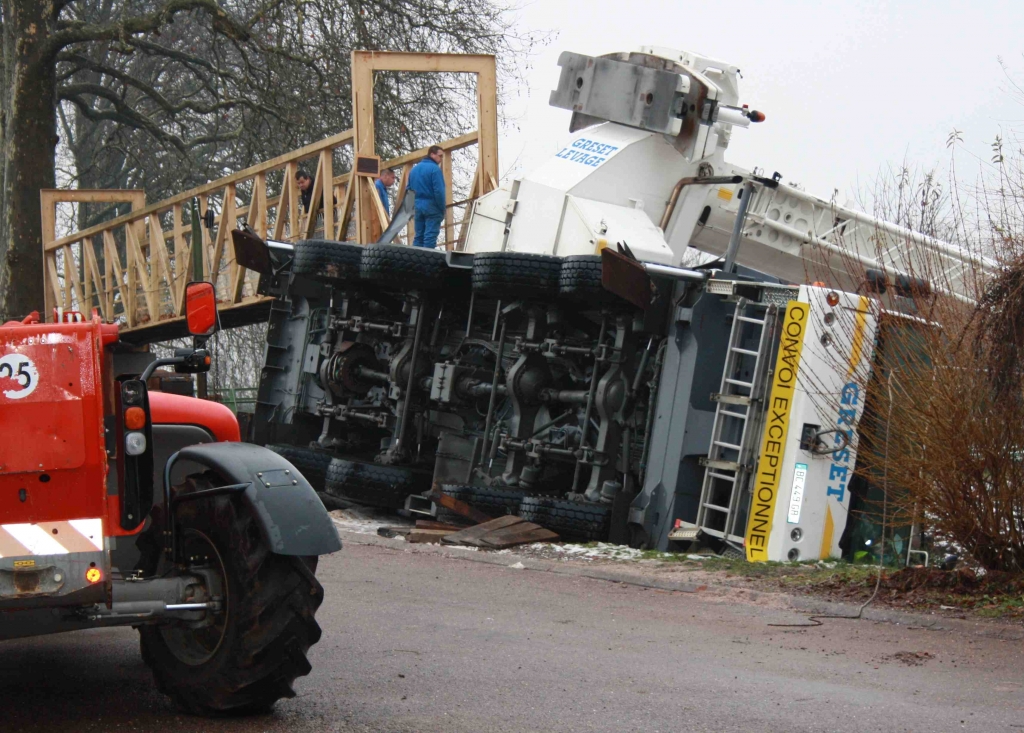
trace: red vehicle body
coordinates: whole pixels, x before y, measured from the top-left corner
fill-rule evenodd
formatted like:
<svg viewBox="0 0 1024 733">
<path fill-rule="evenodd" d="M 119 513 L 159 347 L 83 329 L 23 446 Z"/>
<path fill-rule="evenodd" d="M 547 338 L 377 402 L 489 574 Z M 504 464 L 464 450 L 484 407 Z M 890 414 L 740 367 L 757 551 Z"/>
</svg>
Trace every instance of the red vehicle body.
<svg viewBox="0 0 1024 733">
<path fill-rule="evenodd" d="M 238 420 L 223 404 L 146 390 L 145 374 L 119 374 L 116 365 L 117 326 L 71 314 L 62 323 L 42 323 L 36 315 L 0 326 L 0 639 L 110 625 L 139 626 L 144 654 L 162 690 L 187 710 L 198 713 L 250 712 L 291 694 L 291 679 L 308 671 L 308 663 L 281 658 L 266 668 L 268 677 L 246 685 L 239 681 L 253 662 L 238 639 L 255 631 L 237 627 L 260 601 L 251 590 L 262 574 L 282 584 L 279 594 L 303 599 L 284 640 L 303 652 L 320 637 L 313 615 L 324 594 L 313 574 L 317 556 L 341 548 L 335 530 L 314 491 L 292 465 L 267 449 L 240 442 Z M 157 363 L 192 372 L 208 369 L 209 357 L 202 344 L 217 329 L 212 287 L 199 282 L 195 301 L 212 325 L 204 328 L 195 345 Z M 281 638 L 267 638 L 267 646 L 281 646 Z"/>
</svg>

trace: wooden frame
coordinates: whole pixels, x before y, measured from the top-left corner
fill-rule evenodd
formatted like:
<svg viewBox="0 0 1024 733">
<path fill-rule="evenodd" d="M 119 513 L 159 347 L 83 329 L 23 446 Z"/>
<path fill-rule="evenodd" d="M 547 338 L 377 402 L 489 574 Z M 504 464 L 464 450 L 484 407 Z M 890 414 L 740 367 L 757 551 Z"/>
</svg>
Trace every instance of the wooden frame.
<svg viewBox="0 0 1024 733">
<path fill-rule="evenodd" d="M 335 153 L 352 145 L 352 155 L 374 155 L 372 81 L 374 70 L 476 73 L 480 129 L 437 144 L 447 153 L 478 144 L 478 164 L 468 202 L 497 186 L 497 118 L 494 56 L 357 52 L 353 54 L 354 115 L 363 136 L 360 144 L 354 128 L 148 206 L 143 191 L 46 190 L 41 192 L 46 318 L 52 318 L 55 306 L 87 312 L 96 307 L 105 321 L 120 323 L 123 332 L 141 329 L 183 318 L 185 285 L 192 277 L 192 246 L 201 246 L 203 275 L 214 283 L 220 309 L 257 305 L 267 299 L 257 294 L 258 275 L 238 264 L 229 232 L 244 221 L 264 238 L 286 241 L 316 237 L 345 240 L 351 218 L 356 217 L 356 241 L 364 243 L 378 239 L 365 233 L 369 227 L 378 232 L 389 223 L 369 177 L 363 184 L 351 171 L 335 175 Z M 55 205 L 61 202 L 105 202 L 131 202 L 132 213 L 56 239 Z M 406 188 L 408 169 L 427 155 L 426 147 L 379 164 L 400 173 L 399 199 Z M 300 165 L 314 164 L 316 173 L 309 211 L 303 211 L 295 178 Z M 446 155 L 444 170 L 449 208 L 444 221 L 445 240 L 452 245 L 457 224 L 452 210 L 451 159 Z M 201 226 L 201 242 L 192 243 L 191 204 L 198 199 L 201 216 L 213 211 L 213 227 Z M 62 253 L 64 275 L 58 274 L 58 253 Z M 414 230 L 411 221 L 407 229 L 410 245 Z"/>
<path fill-rule="evenodd" d="M 109 292 L 109 287 L 104 285 L 94 250 L 88 249 L 83 260 L 84 278 L 80 274 L 69 244 L 59 247 L 52 246 L 56 239 L 56 206 L 61 203 L 131 203 L 133 212 L 146 207 L 145 191 L 113 189 L 78 189 L 74 190 L 40 189 L 40 195 L 44 257 L 44 282 L 44 319 L 52 319 L 54 308 L 59 306 L 71 310 L 71 294 L 77 295 L 79 302 L 91 299 L 93 287 L 105 305 Z M 65 286 L 62 294 L 59 286 L 59 277 L 57 269 L 57 253 L 63 250 Z M 105 253 L 103 259 L 108 283 L 112 274 L 113 265 Z M 80 277 L 83 284 L 80 293 L 78 284 Z"/>
<path fill-rule="evenodd" d="M 375 155 L 375 130 L 373 92 L 373 72 L 380 71 L 463 73 L 475 74 L 477 78 L 478 145 L 479 155 L 475 179 L 478 188 L 470 192 L 470 198 L 474 198 L 496 188 L 498 178 L 498 144 L 496 78 L 496 61 L 494 55 L 473 55 L 362 51 L 352 51 L 352 79 L 355 156 Z M 376 241 L 380 232 L 380 223 L 369 213 L 375 210 L 371 191 L 363 187 L 356 187 L 356 203 L 357 241 L 364 243 Z M 447 208 L 445 222 L 446 242 L 452 242 L 454 228 L 451 211 Z M 447 171 L 447 197 L 451 198 L 450 167 L 446 148 Z"/>
</svg>

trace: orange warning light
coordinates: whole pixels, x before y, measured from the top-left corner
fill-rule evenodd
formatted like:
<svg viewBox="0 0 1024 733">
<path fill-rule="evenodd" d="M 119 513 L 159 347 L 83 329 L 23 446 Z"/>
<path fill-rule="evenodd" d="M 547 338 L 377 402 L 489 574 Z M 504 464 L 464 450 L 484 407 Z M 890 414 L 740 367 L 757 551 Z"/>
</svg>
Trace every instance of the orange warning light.
<svg viewBox="0 0 1024 733">
<path fill-rule="evenodd" d="M 87 581 L 90 583 L 96 583 L 100 581 L 102 577 L 102 572 L 97 568 L 89 568 L 86 572 L 85 576 Z"/>
<path fill-rule="evenodd" d="M 146 418 L 145 411 L 140 407 L 129 407 L 124 414 L 124 423 L 126 428 L 130 430 L 139 430 L 144 428 L 146 423 Z"/>
<path fill-rule="evenodd" d="M 835 307 L 839 303 L 840 299 L 838 293 L 834 292 L 829 292 L 826 296 L 826 301 L 829 306 Z"/>
</svg>

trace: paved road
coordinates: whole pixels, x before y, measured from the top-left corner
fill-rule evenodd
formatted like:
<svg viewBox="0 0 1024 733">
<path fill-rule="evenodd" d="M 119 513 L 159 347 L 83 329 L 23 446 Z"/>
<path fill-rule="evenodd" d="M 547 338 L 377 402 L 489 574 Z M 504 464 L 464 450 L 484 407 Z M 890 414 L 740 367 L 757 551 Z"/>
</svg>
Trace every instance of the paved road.
<svg viewBox="0 0 1024 733">
<path fill-rule="evenodd" d="M 770 628 L 767 623 L 797 621 L 801 617 L 784 608 L 725 603 L 709 594 L 668 592 L 348 542 L 343 552 L 322 562 L 320 574 L 328 595 L 320 616 L 325 635 L 312 654 L 313 674 L 299 681 L 297 698 L 280 703 L 274 714 L 241 720 L 206 721 L 178 714 L 151 686 L 151 679 L 138 654 L 135 631 L 109 630 L 10 642 L 0 646 L 0 728 L 4 731 L 123 731 L 619 731 L 1024 730 L 1024 643 L 860 621 L 826 621 L 823 627 L 801 631 Z"/>
</svg>

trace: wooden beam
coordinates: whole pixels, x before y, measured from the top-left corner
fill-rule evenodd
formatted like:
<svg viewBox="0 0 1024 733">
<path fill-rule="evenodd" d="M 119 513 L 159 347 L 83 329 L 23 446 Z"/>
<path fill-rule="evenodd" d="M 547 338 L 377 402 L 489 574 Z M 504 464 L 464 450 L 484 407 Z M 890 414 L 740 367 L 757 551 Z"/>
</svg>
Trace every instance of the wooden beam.
<svg viewBox="0 0 1024 733">
<path fill-rule="evenodd" d="M 78 268 L 75 262 L 71 245 L 66 245 L 63 247 L 64 259 L 64 294 L 63 305 L 65 310 L 72 310 L 74 303 L 71 297 L 72 292 L 74 294 L 74 298 L 78 303 L 80 308 L 83 301 L 83 296 L 79 284 L 79 280 L 80 276 Z M 69 283 L 71 284 L 70 290 Z"/>
<path fill-rule="evenodd" d="M 401 178 L 395 200 L 395 210 L 401 204 L 405 195 L 407 189 L 408 175 L 409 171 L 407 168 L 411 169 L 411 166 L 404 166 L 401 172 Z M 406 245 L 412 245 L 413 239 L 412 233 L 414 224 L 411 219 L 407 227 Z"/>
<path fill-rule="evenodd" d="M 493 187 L 480 193 L 485 193 L 498 187 L 496 182 L 499 177 L 498 162 L 498 130 L 496 84 L 496 65 L 494 57 L 489 57 L 489 63 L 481 63 L 477 78 L 479 153 L 478 165 L 482 182 L 491 181 Z"/>
<path fill-rule="evenodd" d="M 56 264 L 56 251 L 44 254 L 50 287 L 46 289 L 47 301 L 52 304 L 51 309 L 47 314 L 43 314 L 44 318 L 49 319 L 53 318 L 52 308 L 56 307 L 56 303 L 60 302 L 62 298 L 59 281 L 59 277 Z"/>
<path fill-rule="evenodd" d="M 335 195 L 333 181 L 333 150 L 323 150 L 320 155 L 320 162 L 319 166 L 323 181 L 328 185 L 324 185 L 322 210 L 324 215 L 324 239 L 334 239 L 334 219 Z"/>
<path fill-rule="evenodd" d="M 150 245 L 151 267 L 154 273 L 158 273 L 162 267 L 166 280 L 169 301 L 173 310 L 176 304 L 175 294 L 176 289 L 175 274 L 172 269 L 161 225 L 157 214 L 150 214 Z M 159 303 L 160 283 L 159 278 L 154 278 Z"/>
<path fill-rule="evenodd" d="M 376 189 L 374 179 L 367 177 L 361 177 L 372 194 L 371 199 L 374 205 L 374 210 L 376 214 L 376 220 L 377 226 L 371 227 L 372 231 L 372 241 L 375 242 L 380 238 L 380 234 L 385 230 L 389 224 L 389 219 L 379 195 Z"/>
<path fill-rule="evenodd" d="M 465 243 L 470 215 L 474 201 L 478 196 L 477 189 L 479 184 L 480 174 L 479 165 L 474 173 L 470 190 L 470 201 L 466 204 L 466 208 L 460 226 L 458 238 L 455 248 L 458 251 L 463 251 L 465 247 Z"/>
<path fill-rule="evenodd" d="M 129 327 L 134 326 L 134 291 L 128 292 L 131 288 L 126 288 L 114 237 L 112 231 L 108 230 L 102 233 L 104 246 L 105 260 L 108 264 L 118 286 L 124 311 Z M 111 314 L 114 314 L 114 294 L 111 287 Z"/>
<path fill-rule="evenodd" d="M 108 313 L 104 296 L 104 288 L 99 266 L 96 257 L 93 242 L 83 242 L 83 250 L 85 257 L 86 280 L 88 309 L 87 314 L 91 312 L 92 304 L 88 286 L 90 279 L 96 291 L 97 304 L 103 319 L 108 321 L 113 320 L 112 315 Z"/>
<path fill-rule="evenodd" d="M 341 211 L 339 218 L 339 230 L 336 239 L 340 241 L 345 241 L 349 224 L 351 219 L 354 200 L 355 200 L 355 189 L 358 187 L 351 182 L 358 179 L 353 176 L 346 188 Z"/>
<path fill-rule="evenodd" d="M 228 227 L 233 226 L 235 203 L 235 187 L 233 183 L 229 183 L 225 187 L 222 203 L 221 213 L 218 220 L 217 231 L 214 242 L 214 249 L 209 276 L 216 290 L 218 284 L 223 253 Z"/>
<path fill-rule="evenodd" d="M 261 238 L 265 239 L 268 229 L 269 218 L 269 213 L 267 209 L 266 176 L 266 172 L 259 172 L 254 178 L 254 188 L 252 205 L 255 205 L 258 210 L 257 220 L 255 224 L 251 224 L 256 232 Z M 251 221 L 251 216 L 246 218 Z"/>
<path fill-rule="evenodd" d="M 301 227 L 303 238 L 308 239 L 312 238 L 315 231 L 316 220 L 321 208 L 321 203 L 324 197 L 325 190 L 323 172 L 323 155 L 321 154 L 316 167 L 314 175 L 313 190 L 310 197 L 309 210 L 304 213 L 305 218 L 304 223 Z"/>
<path fill-rule="evenodd" d="M 146 269 L 146 261 L 142 253 L 137 234 L 133 225 L 130 223 L 125 226 L 127 258 L 128 262 L 127 267 L 129 278 L 130 288 L 133 294 L 133 305 L 137 306 L 136 295 L 139 281 L 143 286 L 143 295 L 146 303 L 149 319 L 152 323 L 157 319 L 159 311 L 154 300 L 154 294 L 147 286 L 149 279 L 149 275 Z"/>
<path fill-rule="evenodd" d="M 444 246 L 446 250 L 453 250 L 454 225 L 453 216 L 454 214 L 452 204 L 454 200 L 452 182 L 452 164 L 451 155 L 446 152 L 442 160 L 442 172 L 445 185 L 445 228 Z"/>
<path fill-rule="evenodd" d="M 51 190 L 45 189 L 40 191 L 42 235 L 44 258 L 48 258 L 47 251 L 55 239 L 55 201 Z M 44 322 L 53 318 L 53 309 L 60 300 L 60 285 L 56 275 L 56 254 L 54 251 L 53 258 L 52 277 L 50 266 L 44 269 L 44 312 L 41 317 Z"/>
</svg>

